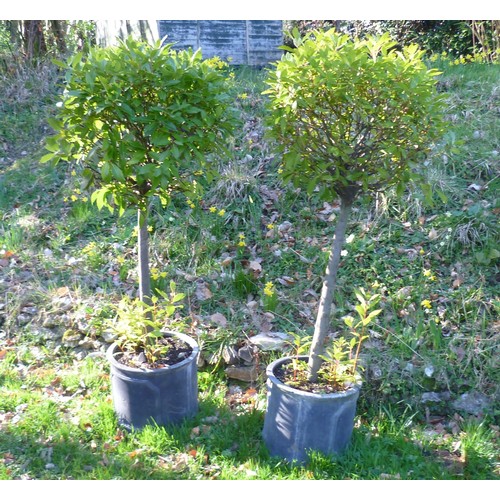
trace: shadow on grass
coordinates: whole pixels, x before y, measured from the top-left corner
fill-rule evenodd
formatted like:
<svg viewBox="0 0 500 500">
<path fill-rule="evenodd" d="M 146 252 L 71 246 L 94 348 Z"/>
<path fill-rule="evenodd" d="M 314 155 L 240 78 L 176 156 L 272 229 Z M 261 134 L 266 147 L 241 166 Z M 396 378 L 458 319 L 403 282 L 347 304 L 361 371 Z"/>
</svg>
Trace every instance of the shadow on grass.
<svg viewBox="0 0 500 500">
<path fill-rule="evenodd" d="M 59 420 L 51 426 L 9 424 L 0 428 L 0 479 L 143 479 L 431 479 L 495 479 L 494 464 L 471 451 L 467 462 L 463 462 L 455 455 L 440 447 L 420 443 L 412 438 L 403 421 L 393 420 L 390 424 L 373 432 L 373 427 L 363 424 L 354 429 L 351 443 L 344 455 L 331 457 L 312 452 L 308 465 L 292 465 L 278 458 L 270 457 L 261 437 L 265 412 L 250 405 L 231 407 L 222 399 L 201 399 L 198 415 L 175 427 L 162 427 L 150 425 L 139 431 L 127 432 L 117 426 L 113 410 L 109 402 L 101 403 L 89 421 L 73 424 Z"/>
</svg>

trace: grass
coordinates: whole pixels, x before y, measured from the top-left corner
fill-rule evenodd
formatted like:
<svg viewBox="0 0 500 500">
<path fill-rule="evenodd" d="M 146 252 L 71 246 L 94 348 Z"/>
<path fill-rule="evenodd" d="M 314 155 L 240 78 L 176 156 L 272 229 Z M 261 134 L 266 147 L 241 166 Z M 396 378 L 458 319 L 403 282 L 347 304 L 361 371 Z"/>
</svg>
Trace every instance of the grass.
<svg viewBox="0 0 500 500">
<path fill-rule="evenodd" d="M 46 117 L 56 99 L 55 77 L 47 70 L 38 72 L 43 92 L 24 92 L 33 86 L 33 75 L 15 80 L 19 92 L 5 75 L 0 81 L 10 96 L 0 109 L 0 289 L 0 479 L 498 479 L 498 384 L 498 182 L 500 146 L 498 142 L 499 66 L 472 64 L 442 67 L 441 85 L 448 92 L 450 135 L 423 167 L 433 184 L 447 194 L 446 202 L 437 197 L 435 207 L 424 207 L 418 187 L 410 188 L 401 201 L 388 191 L 372 202 L 362 201 L 354 209 L 336 300 L 338 318 L 352 311 L 355 301 L 352 288 L 361 286 L 381 293 L 383 313 L 377 318 L 363 352 L 365 377 L 352 444 L 342 457 L 312 456 L 308 466 L 295 467 L 269 456 L 261 438 L 266 399 L 264 376 L 252 385 L 226 377 L 222 355 L 226 346 L 243 346 L 247 338 L 264 330 L 310 334 L 337 211 L 335 200 L 321 204 L 281 183 L 278 176 L 279 159 L 264 136 L 263 73 L 245 68 L 238 73 L 234 93 L 245 124 L 231 146 L 231 158 L 220 161 L 220 179 L 193 208 L 178 197 L 167 211 L 154 204 L 151 213 L 153 283 L 158 288 L 167 290 L 171 279 L 186 296 L 183 313 L 188 333 L 199 335 L 205 364 L 199 372 L 200 412 L 177 428 L 147 427 L 139 432 L 126 432 L 117 425 L 110 398 L 109 370 L 103 355 L 106 346 L 104 320 L 122 294 L 136 293 L 134 213 L 119 219 L 90 205 L 70 170 L 39 164 Z M 490 401 L 489 407 L 475 416 L 452 405 L 464 394 L 480 394 Z M 264 291 L 272 282 L 278 299 L 270 304 Z M 19 101 L 30 98 L 28 114 L 19 115 Z M 260 352 L 262 367 L 280 354 Z M 225 327 L 210 320 L 217 313 L 226 319 Z"/>
</svg>

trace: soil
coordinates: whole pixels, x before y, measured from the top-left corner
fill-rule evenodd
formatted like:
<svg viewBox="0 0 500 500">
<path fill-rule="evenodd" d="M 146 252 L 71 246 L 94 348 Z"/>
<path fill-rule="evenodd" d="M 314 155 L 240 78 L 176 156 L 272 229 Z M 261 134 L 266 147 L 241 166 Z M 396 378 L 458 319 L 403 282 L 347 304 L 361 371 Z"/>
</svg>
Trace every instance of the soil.
<svg viewBox="0 0 500 500">
<path fill-rule="evenodd" d="M 302 369 L 294 370 L 292 362 L 279 365 L 274 371 L 274 375 L 283 383 L 293 388 L 307 392 L 318 394 L 329 394 L 341 392 L 345 392 L 349 387 L 347 387 L 342 384 L 336 384 L 329 381 L 322 380 L 319 375 L 317 382 L 311 382 L 307 380 L 307 373 Z"/>
<path fill-rule="evenodd" d="M 130 352 L 126 351 L 116 355 L 116 359 L 118 362 L 132 368 L 149 369 L 156 369 L 177 364 L 190 356 L 193 350 L 191 346 L 182 340 L 174 336 L 170 337 L 165 337 L 157 341 L 159 345 L 167 347 L 167 349 L 164 355 L 154 363 L 147 362 L 143 351 Z"/>
</svg>

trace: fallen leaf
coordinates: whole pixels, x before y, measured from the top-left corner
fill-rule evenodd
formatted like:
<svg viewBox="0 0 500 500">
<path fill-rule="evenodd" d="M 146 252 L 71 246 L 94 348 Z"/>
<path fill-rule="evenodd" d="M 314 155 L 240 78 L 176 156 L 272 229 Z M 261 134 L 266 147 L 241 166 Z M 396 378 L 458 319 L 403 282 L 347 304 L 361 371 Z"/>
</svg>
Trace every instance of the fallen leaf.
<svg viewBox="0 0 500 500">
<path fill-rule="evenodd" d="M 195 294 L 197 299 L 201 301 L 207 300 L 211 298 L 212 298 L 213 294 L 212 293 L 206 284 L 206 283 L 202 282 L 198 282 L 196 287 L 196 291 Z"/>
<path fill-rule="evenodd" d="M 281 284 L 285 286 L 290 286 L 294 284 L 295 284 L 295 280 L 292 278 L 288 276 L 282 276 L 282 277 L 277 279 L 277 281 Z"/>
<path fill-rule="evenodd" d="M 262 271 L 262 267 L 260 263 L 257 261 L 249 261 L 248 268 L 255 272 L 255 273 L 259 273 Z"/>
<path fill-rule="evenodd" d="M 138 455 L 141 454 L 143 450 L 139 449 L 138 449 L 131 452 L 130 451 L 128 455 L 130 458 L 134 458 Z"/>
<path fill-rule="evenodd" d="M 57 288 L 55 292 L 57 296 L 62 297 L 68 294 L 69 294 L 70 291 L 68 287 L 64 286 L 62 287 Z"/>
<path fill-rule="evenodd" d="M 438 233 L 433 227 L 429 232 L 428 236 L 430 240 L 433 240 L 437 238 L 438 237 Z"/>
<path fill-rule="evenodd" d="M 223 259 L 220 263 L 222 265 L 220 266 L 227 267 L 233 262 L 233 257 L 229 256 L 228 256 L 224 258 Z"/>
<path fill-rule="evenodd" d="M 215 313 L 210 316 L 211 323 L 212 322 L 224 328 L 227 324 L 227 320 L 225 316 L 221 313 Z"/>
<path fill-rule="evenodd" d="M 395 474 L 396 475 L 392 474 L 381 473 L 379 477 L 380 479 L 389 480 L 400 480 L 401 478 L 399 473 Z"/>
</svg>

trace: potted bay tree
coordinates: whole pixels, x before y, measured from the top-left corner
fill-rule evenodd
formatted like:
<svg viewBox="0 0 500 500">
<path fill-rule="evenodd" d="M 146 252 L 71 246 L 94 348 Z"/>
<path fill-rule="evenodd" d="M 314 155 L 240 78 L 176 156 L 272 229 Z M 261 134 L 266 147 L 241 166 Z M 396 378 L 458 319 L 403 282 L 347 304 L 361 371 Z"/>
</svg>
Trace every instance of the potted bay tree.
<svg viewBox="0 0 500 500">
<path fill-rule="evenodd" d="M 269 132 L 283 155 L 281 171 L 283 179 L 323 200 L 340 200 L 340 210 L 336 223 L 331 250 L 323 282 L 314 331 L 307 355 L 281 358 L 267 367 L 268 404 L 264 423 L 263 438 L 271 454 L 302 462 L 307 460 L 309 450 L 317 450 L 326 454 L 342 452 L 348 444 L 352 433 L 357 401 L 361 385 L 357 362 L 360 344 L 366 337 L 366 328 L 381 310 L 376 308 L 379 297 L 358 289 L 357 319 L 346 317 L 344 327 L 351 333 L 329 345 L 333 299 L 346 231 L 352 207 L 357 199 L 392 187 L 401 195 L 409 183 L 419 180 L 415 166 L 430 150 L 443 131 L 443 98 L 436 91 L 436 70 L 427 68 L 423 60 L 423 53 L 415 44 L 398 50 L 388 34 L 359 41 L 330 29 L 325 32 L 315 31 L 302 39 L 295 33 L 296 48 L 289 50 L 268 74 L 266 92 L 269 97 Z M 432 198 L 430 188 L 419 179 L 426 197 Z"/>
<path fill-rule="evenodd" d="M 138 255 L 138 298 L 121 302 L 111 326 L 117 334 L 117 341 L 108 349 L 114 406 L 121 423 L 137 429 L 154 420 L 159 425 L 177 422 L 197 411 L 197 362 L 198 344 L 194 339 L 182 333 L 164 332 L 165 325 L 183 298 L 172 286 L 170 293 L 152 294 L 149 262 L 148 213 L 152 198 L 156 196 L 166 209 L 175 194 L 181 193 L 188 197 L 197 196 L 215 174 L 209 157 L 223 149 L 224 139 L 231 134 L 236 122 L 228 92 L 228 78 L 219 59 L 203 60 L 200 51 L 175 51 L 172 45 L 157 43 L 152 45 L 129 38 L 116 46 L 91 49 L 87 55 L 78 53 L 66 62 L 57 62 L 65 70 L 65 87 L 56 117 L 49 121 L 56 134 L 47 140 L 48 152 L 41 161 L 69 162 L 81 176 L 84 186 L 92 191 L 91 200 L 100 209 L 104 207 L 121 215 L 129 209 L 137 211 Z"/>
</svg>

